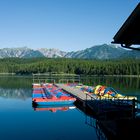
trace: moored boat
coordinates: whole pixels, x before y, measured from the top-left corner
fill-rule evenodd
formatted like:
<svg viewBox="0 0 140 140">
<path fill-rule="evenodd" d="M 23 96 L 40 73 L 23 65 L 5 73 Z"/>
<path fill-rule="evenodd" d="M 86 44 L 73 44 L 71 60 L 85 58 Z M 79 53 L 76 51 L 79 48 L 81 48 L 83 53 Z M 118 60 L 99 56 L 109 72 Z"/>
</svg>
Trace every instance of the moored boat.
<svg viewBox="0 0 140 140">
<path fill-rule="evenodd" d="M 73 88 L 77 88 L 82 91 L 82 92 L 86 94 L 90 94 L 95 97 L 96 95 L 96 99 L 100 99 L 104 100 L 104 99 L 119 100 L 133 100 L 133 99 L 137 100 L 137 97 L 135 96 L 128 96 L 121 94 L 113 88 L 112 87 L 108 87 L 103 85 L 91 86 L 85 85 L 79 84 L 81 85 L 77 84 L 69 83 L 65 85 Z"/>
<path fill-rule="evenodd" d="M 33 89 L 32 100 L 33 104 L 40 105 L 44 105 L 42 106 L 47 105 L 47 106 L 50 105 L 68 105 L 73 104 L 76 100 L 77 99 L 73 97 L 68 93 L 57 87 L 53 84 L 33 84 Z"/>
</svg>

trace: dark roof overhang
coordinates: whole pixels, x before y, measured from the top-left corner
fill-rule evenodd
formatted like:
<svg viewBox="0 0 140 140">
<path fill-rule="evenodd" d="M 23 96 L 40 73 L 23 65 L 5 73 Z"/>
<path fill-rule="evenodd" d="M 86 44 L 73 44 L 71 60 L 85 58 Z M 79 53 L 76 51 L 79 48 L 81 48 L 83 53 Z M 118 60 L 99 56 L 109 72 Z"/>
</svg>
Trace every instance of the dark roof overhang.
<svg viewBox="0 0 140 140">
<path fill-rule="evenodd" d="M 113 39 L 115 40 L 111 43 L 120 44 L 122 45 L 120 46 L 127 48 L 140 50 L 140 48 L 135 48 L 130 46 L 133 45 L 140 45 L 140 3 L 138 3 L 138 4 L 134 10 L 122 26 L 116 34 Z"/>
</svg>

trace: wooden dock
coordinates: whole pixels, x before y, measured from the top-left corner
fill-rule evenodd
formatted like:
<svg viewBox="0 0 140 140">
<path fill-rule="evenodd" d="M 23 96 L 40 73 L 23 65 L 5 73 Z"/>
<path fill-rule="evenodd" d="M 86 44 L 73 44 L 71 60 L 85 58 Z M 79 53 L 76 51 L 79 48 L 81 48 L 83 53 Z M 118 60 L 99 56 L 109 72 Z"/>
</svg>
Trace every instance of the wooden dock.
<svg viewBox="0 0 140 140">
<path fill-rule="evenodd" d="M 98 97 L 97 96 L 92 94 L 92 95 L 88 93 L 85 93 L 79 89 L 75 87 L 70 87 L 64 84 L 54 84 L 58 87 L 61 88 L 65 91 L 69 93 L 73 96 L 77 98 L 77 100 L 81 102 L 83 107 L 89 107 L 92 111 L 96 113 L 96 115 L 101 116 L 101 114 L 110 113 L 114 114 L 114 112 L 117 113 L 122 114 L 119 112 L 124 112 L 128 114 L 129 114 L 130 117 L 133 117 L 135 112 L 135 101 L 134 103 L 132 99 L 131 102 L 132 100 L 132 105 L 126 103 L 126 101 L 124 104 L 123 100 L 119 100 L 113 101 L 114 100 L 105 99 L 103 100 Z"/>
<path fill-rule="evenodd" d="M 85 101 L 90 100 L 92 99 L 88 96 L 86 94 L 89 94 L 87 93 L 85 94 L 85 93 L 80 90 L 80 89 L 73 87 L 66 86 L 65 84 L 54 84 L 58 87 L 61 88 L 72 95 L 73 96 L 77 98 L 79 100 L 84 103 Z"/>
</svg>

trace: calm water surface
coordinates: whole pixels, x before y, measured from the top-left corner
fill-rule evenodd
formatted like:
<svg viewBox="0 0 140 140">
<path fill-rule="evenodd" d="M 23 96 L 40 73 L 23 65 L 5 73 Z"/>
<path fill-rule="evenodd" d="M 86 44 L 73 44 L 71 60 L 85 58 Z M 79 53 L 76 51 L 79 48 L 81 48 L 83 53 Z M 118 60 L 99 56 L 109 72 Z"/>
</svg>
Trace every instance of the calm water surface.
<svg viewBox="0 0 140 140">
<path fill-rule="evenodd" d="M 75 106 L 62 108 L 58 108 L 58 110 L 55 108 L 43 108 L 36 110 L 32 107 L 31 96 L 32 98 L 32 78 L 22 77 L 0 77 L 0 140 L 37 140 L 41 139 L 52 140 L 78 140 L 76 139 L 83 140 L 99 140 L 103 139 L 104 140 L 108 138 L 105 133 L 101 131 L 99 127 L 97 127 L 96 119 L 88 116 Z M 139 99 L 140 93 L 140 79 L 130 78 L 132 79 L 126 78 L 99 78 L 97 77 L 91 78 L 83 78 L 81 82 L 88 85 L 93 85 L 102 84 L 106 85 L 111 86 L 127 95 L 136 95 Z"/>
</svg>

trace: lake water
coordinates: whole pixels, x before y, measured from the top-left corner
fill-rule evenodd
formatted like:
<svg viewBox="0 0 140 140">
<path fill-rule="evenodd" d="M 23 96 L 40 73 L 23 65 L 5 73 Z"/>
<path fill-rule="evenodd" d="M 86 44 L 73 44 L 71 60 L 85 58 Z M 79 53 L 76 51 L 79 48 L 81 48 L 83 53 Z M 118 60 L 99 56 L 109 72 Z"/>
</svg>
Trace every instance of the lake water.
<svg viewBox="0 0 140 140">
<path fill-rule="evenodd" d="M 51 108 L 36 108 L 36 109 L 32 107 L 32 78 L 26 77 L 18 77 L 6 76 L 8 77 L 1 76 L 0 79 L 0 140 L 40 140 L 44 139 L 49 140 L 78 140 L 76 139 L 83 140 L 108 140 L 106 133 L 101 130 L 99 126 L 97 126 L 97 120 L 87 115 L 82 111 L 75 106 Z M 81 79 L 81 82 L 88 85 L 92 85 L 103 84 L 109 86 L 111 86 L 122 93 L 126 95 L 136 95 L 140 100 L 140 78 L 130 78 L 104 77 L 106 78 L 100 77 L 85 77 Z"/>
</svg>

